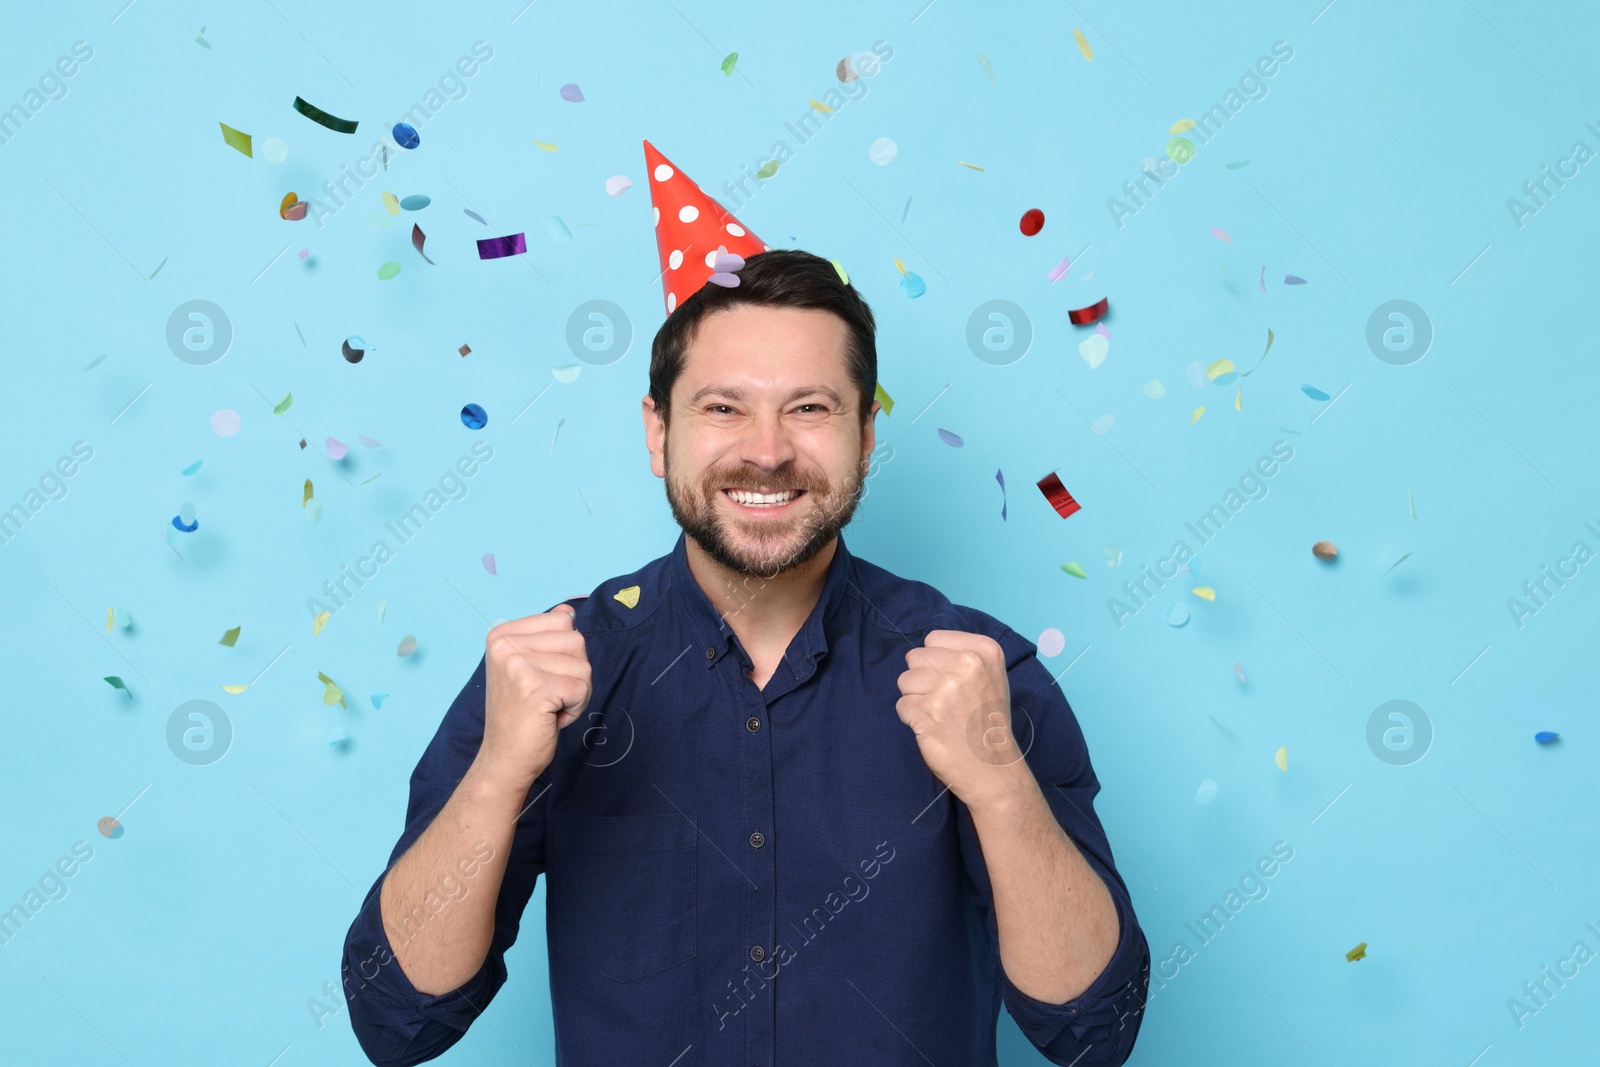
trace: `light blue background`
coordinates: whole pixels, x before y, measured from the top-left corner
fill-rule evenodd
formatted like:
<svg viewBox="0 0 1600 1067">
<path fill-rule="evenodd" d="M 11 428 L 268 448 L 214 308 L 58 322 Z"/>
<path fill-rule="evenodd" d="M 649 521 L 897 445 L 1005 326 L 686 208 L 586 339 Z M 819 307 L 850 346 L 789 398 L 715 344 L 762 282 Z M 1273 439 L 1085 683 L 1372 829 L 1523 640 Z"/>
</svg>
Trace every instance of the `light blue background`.
<svg viewBox="0 0 1600 1067">
<path fill-rule="evenodd" d="M 709 192 L 761 162 L 848 54 L 884 40 L 895 56 L 738 214 L 763 240 L 839 259 L 879 314 L 880 379 L 897 404 L 877 430 L 895 450 L 846 536 L 855 553 L 1035 634 L 1059 627 L 1067 649 L 1047 660 L 1081 720 L 1104 789 L 1099 807 L 1159 967 L 1181 938 L 1196 955 L 1153 994 L 1133 1064 L 1542 1064 L 1592 1054 L 1600 963 L 1590 963 L 1519 1029 L 1505 1003 L 1600 924 L 1594 794 L 1597 562 L 1518 628 L 1505 602 L 1600 524 L 1592 306 L 1599 164 L 1590 163 L 1519 229 L 1505 203 L 1600 121 L 1592 48 L 1600 18 L 1575 6 L 1472 2 L 993 7 L 957 0 L 869 5 L 537 4 L 216 4 L 113 1 L 15 12 L 0 43 L 0 105 L 14 102 L 78 39 L 95 54 L 0 152 L 5 270 L 0 508 L 14 504 L 77 439 L 95 455 L 0 553 L 5 722 L 0 907 L 10 907 L 78 839 L 95 855 L 0 953 L 5 1063 L 361 1063 L 342 1010 L 319 1029 L 306 1003 L 337 978 L 342 935 L 401 828 L 408 771 L 480 655 L 486 620 L 535 612 L 668 551 L 677 532 L 643 452 L 638 407 L 662 302 L 640 141 L 647 137 Z M 445 1063 L 551 1063 L 541 885 L 509 962 L 511 982 Z M 277 218 L 278 199 L 338 176 L 479 39 L 495 54 L 352 205 L 318 227 Z M 1182 117 L 1198 117 L 1281 39 L 1295 55 L 1150 204 L 1118 229 L 1105 206 Z M 314 639 L 305 605 L 477 440 L 493 444 L 495 458 Z M 1117 628 L 1105 603 L 1281 439 L 1295 455 L 1154 605 Z M 637 334 L 626 358 L 559 385 L 568 313 L 590 298 L 624 306 Z M 1005 368 L 979 362 L 963 341 L 968 314 L 995 297 L 1024 306 L 1036 331 L 1028 356 Z M 168 314 L 195 297 L 221 304 L 236 331 L 227 357 L 205 368 L 179 362 L 164 343 Z M 1421 304 L 1437 334 L 1420 363 L 1391 367 L 1365 345 L 1368 314 L 1393 297 Z M 193 768 L 167 750 L 167 716 L 197 697 L 223 705 L 236 735 L 223 761 Z M 1420 763 L 1390 767 L 1367 749 L 1367 716 L 1396 697 L 1424 707 L 1436 736 Z M 1209 946 L 1185 930 L 1281 839 L 1295 855 Z M 1110 356 L 1091 371 L 1066 310 L 1110 297 Z M 1191 361 L 1255 364 L 1270 327 L 1277 340 L 1233 411 L 1233 388 L 1188 383 Z M 295 94 L 362 125 L 353 138 L 327 132 L 290 110 Z M 526 230 L 527 257 L 479 263 L 473 239 Z M 1054 469 L 1084 508 L 1062 521 L 1030 484 Z M 1002 1063 L 1043 1062 L 1002 1015 Z M 433 197 L 422 213 L 384 214 L 379 190 Z M 162 530 L 186 500 L 201 526 L 169 548 Z M 351 444 L 339 473 L 298 438 Z M 224 145 L 218 120 L 255 135 L 254 160 Z M 924 298 L 904 297 L 892 256 L 928 281 Z M 345 686 L 349 709 L 324 707 L 319 670 Z M 359 366 L 339 358 L 350 333 L 376 346 Z M 298 505 L 308 477 L 325 512 L 311 525 Z M 240 412 L 237 437 L 210 430 L 217 408 Z M 410 222 L 428 232 L 432 268 L 410 250 Z M 477 434 L 456 417 L 469 400 L 490 412 Z M 867 157 L 881 135 L 901 149 L 886 168 Z M 120 811 L 126 835 L 106 841 L 95 820 Z M 1048 218 L 1037 238 L 1016 229 L 1032 206 Z M 281 166 L 260 157 L 270 135 L 290 146 Z M 1310 556 L 1319 538 L 1341 547 L 1333 567 Z M 1161 613 L 1177 601 L 1194 617 L 1171 629 Z M 635 183 L 615 200 L 602 187 L 614 173 Z M 104 633 L 109 604 L 135 625 Z"/>
</svg>

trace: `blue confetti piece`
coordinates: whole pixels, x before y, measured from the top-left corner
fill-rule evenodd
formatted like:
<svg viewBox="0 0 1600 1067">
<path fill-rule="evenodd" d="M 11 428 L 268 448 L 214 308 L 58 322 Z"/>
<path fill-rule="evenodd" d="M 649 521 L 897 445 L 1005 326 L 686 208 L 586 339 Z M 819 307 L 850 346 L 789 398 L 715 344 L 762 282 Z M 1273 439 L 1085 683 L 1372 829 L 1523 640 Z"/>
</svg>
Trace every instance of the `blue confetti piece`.
<svg viewBox="0 0 1600 1067">
<path fill-rule="evenodd" d="M 1540 744 L 1548 744 L 1559 739 L 1559 733 L 1548 731 L 1540 731 L 1534 735 L 1535 741 Z"/>
<path fill-rule="evenodd" d="M 1330 399 L 1329 394 L 1309 384 L 1302 385 L 1302 391 L 1309 397 L 1315 400 L 1322 401 L 1326 401 Z"/>
<path fill-rule="evenodd" d="M 191 476 L 200 470 L 204 460 L 198 460 L 181 471 L 182 476 Z"/>
<path fill-rule="evenodd" d="M 197 519 L 185 525 L 180 516 L 174 516 L 171 521 L 172 526 L 181 532 L 192 532 L 197 529 L 198 523 Z"/>
<path fill-rule="evenodd" d="M 475 212 L 469 209 L 463 209 L 464 213 L 471 218 L 485 225 L 488 225 L 485 219 Z"/>
<path fill-rule="evenodd" d="M 920 276 L 913 272 L 905 272 L 900 281 L 900 286 L 905 295 L 911 299 L 915 299 L 925 294 L 927 290 L 926 284 Z"/>
<path fill-rule="evenodd" d="M 479 404 L 469 403 L 462 408 L 460 415 L 461 421 L 468 428 L 472 430 L 480 430 L 486 425 L 487 415 L 485 411 Z"/>
<path fill-rule="evenodd" d="M 431 202 L 431 198 L 422 194 L 414 194 L 401 199 L 399 203 L 401 208 L 408 211 L 417 211 L 426 208 Z"/>
<path fill-rule="evenodd" d="M 937 432 L 943 442 L 951 447 L 960 448 L 964 446 L 964 441 L 960 436 L 943 428 L 939 428 Z"/>
<path fill-rule="evenodd" d="M 388 697 L 388 693 L 373 693 L 370 700 L 374 709 L 381 709 L 382 704 Z"/>
<path fill-rule="evenodd" d="M 392 133 L 393 138 L 400 147 L 409 150 L 417 148 L 420 143 L 420 137 L 418 133 L 411 125 L 404 123 L 399 123 L 394 126 Z"/>
</svg>

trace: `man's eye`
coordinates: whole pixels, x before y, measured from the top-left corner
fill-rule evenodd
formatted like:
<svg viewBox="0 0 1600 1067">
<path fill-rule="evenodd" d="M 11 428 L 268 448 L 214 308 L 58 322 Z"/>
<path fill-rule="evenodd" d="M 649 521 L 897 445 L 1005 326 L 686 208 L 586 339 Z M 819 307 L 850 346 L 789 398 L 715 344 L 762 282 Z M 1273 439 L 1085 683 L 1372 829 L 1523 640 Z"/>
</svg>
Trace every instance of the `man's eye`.
<svg viewBox="0 0 1600 1067">
<path fill-rule="evenodd" d="M 825 412 L 826 410 L 821 404 L 803 404 L 796 410 L 803 410 L 807 408 L 813 409 L 817 412 Z"/>
<path fill-rule="evenodd" d="M 731 412 L 734 410 L 727 405 L 710 405 L 706 410 L 719 414 L 723 412 Z"/>
</svg>

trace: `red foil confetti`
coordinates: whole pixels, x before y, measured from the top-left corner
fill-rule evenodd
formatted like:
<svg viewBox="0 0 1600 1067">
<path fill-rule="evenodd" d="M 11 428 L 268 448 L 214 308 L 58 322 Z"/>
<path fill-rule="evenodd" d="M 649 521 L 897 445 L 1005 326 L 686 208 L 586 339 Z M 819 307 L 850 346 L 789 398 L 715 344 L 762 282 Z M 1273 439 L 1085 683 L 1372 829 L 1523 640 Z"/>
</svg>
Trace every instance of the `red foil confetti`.
<svg viewBox="0 0 1600 1067">
<path fill-rule="evenodd" d="M 1095 304 L 1086 307 L 1069 311 L 1069 318 L 1072 323 L 1078 325 L 1093 323 L 1106 315 L 1109 309 L 1108 298 L 1103 298 Z"/>
<path fill-rule="evenodd" d="M 418 225 L 414 224 L 411 239 L 414 248 L 423 259 L 431 265 L 436 265 L 424 252 L 425 235 Z"/>
<path fill-rule="evenodd" d="M 1022 234 L 1030 237 L 1038 234 L 1042 229 L 1045 220 L 1043 212 L 1038 209 L 1030 209 L 1022 215 L 1019 226 Z"/>
<path fill-rule="evenodd" d="M 1039 489 L 1061 517 L 1066 518 L 1081 510 L 1081 506 L 1064 486 L 1056 473 L 1052 472 L 1037 483 Z"/>
<path fill-rule="evenodd" d="M 471 353 L 470 345 L 464 344 L 457 349 L 461 357 L 465 357 Z"/>
</svg>

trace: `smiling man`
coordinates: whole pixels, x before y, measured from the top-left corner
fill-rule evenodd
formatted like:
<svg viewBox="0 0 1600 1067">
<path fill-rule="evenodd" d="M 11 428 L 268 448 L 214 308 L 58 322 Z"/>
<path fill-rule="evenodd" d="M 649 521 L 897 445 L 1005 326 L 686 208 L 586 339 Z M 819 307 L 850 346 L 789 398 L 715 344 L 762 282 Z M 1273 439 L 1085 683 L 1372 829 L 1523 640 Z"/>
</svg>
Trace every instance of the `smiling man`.
<svg viewBox="0 0 1600 1067">
<path fill-rule="evenodd" d="M 643 413 L 646 450 L 682 532 L 671 552 L 542 613 L 493 627 L 482 659 L 414 770 L 405 828 L 346 936 L 343 965 L 351 1025 L 374 1064 L 417 1064 L 450 1049 L 508 980 L 504 960 L 542 874 L 556 1062 L 578 1066 L 622 1063 L 712 1067 L 801 1067 L 837 1063 L 995 1065 L 995 1025 L 1002 1001 L 1027 1038 L 1054 1064 L 1122 1064 L 1133 1049 L 1148 986 L 1150 952 L 1092 803 L 1100 787 L 1074 714 L 1027 640 L 991 616 L 850 554 L 841 533 L 861 501 L 876 441 L 876 355 L 873 312 L 829 261 L 795 249 L 704 259 L 738 275 L 736 285 L 668 282 L 669 318 L 655 337 Z"/>
</svg>

